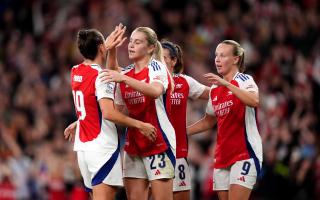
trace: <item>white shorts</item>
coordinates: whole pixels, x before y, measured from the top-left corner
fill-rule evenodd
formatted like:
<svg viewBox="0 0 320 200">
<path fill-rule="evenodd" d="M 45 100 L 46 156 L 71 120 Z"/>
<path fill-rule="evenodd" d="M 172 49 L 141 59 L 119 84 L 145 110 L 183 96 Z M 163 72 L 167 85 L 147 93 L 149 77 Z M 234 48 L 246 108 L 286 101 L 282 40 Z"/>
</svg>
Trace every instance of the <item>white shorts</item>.
<svg viewBox="0 0 320 200">
<path fill-rule="evenodd" d="M 123 173 L 124 177 L 147 179 L 150 181 L 160 179 L 167 178 L 165 179 L 170 179 L 174 177 L 174 168 L 175 158 L 173 154 L 169 156 L 166 152 L 150 156 L 145 157 L 135 156 L 130 155 L 126 152 L 124 152 L 124 166 Z"/>
<path fill-rule="evenodd" d="M 252 189 L 256 182 L 257 178 L 257 170 L 260 171 L 261 167 L 261 163 L 260 161 L 257 167 L 253 159 L 246 159 L 248 160 L 244 160 L 238 161 L 229 167 L 228 168 L 220 169 L 214 168 L 213 175 L 213 189 L 217 191 L 222 190 L 229 190 L 229 188 L 231 184 L 235 184 L 243 186 L 247 188 Z"/>
<path fill-rule="evenodd" d="M 86 189 L 86 191 L 91 191 L 93 186 L 103 183 L 113 186 L 123 186 L 121 160 L 119 150 L 115 152 L 105 153 L 99 152 L 77 151 L 78 163 L 80 170 L 81 174 L 83 178 Z"/>
<path fill-rule="evenodd" d="M 191 189 L 191 178 L 190 174 L 189 165 L 186 158 L 178 158 L 180 159 L 176 159 L 175 174 L 174 180 L 173 183 L 173 192 L 175 192 L 189 190 Z"/>
</svg>

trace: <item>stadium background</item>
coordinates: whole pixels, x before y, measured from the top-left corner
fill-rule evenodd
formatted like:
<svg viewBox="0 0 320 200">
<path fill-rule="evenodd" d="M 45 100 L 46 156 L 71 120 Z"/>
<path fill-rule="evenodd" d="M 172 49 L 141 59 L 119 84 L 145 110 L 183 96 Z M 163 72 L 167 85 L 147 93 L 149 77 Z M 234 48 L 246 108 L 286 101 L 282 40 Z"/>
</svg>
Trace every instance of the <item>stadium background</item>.
<svg viewBox="0 0 320 200">
<path fill-rule="evenodd" d="M 207 72 L 214 72 L 214 50 L 219 41 L 226 39 L 233 39 L 239 41 L 246 51 L 245 60 L 247 68 L 246 73 L 253 75 L 260 89 L 261 103 L 258 116 L 264 151 L 264 160 L 263 173 L 250 199 L 302 199 L 320 199 L 319 115 L 320 111 L 320 32 L 319 0 L 307 0 L 295 1 L 291 0 L 271 1 L 244 0 L 240 1 L 222 0 L 171 0 L 147 0 L 133 1 L 116 0 L 96 1 L 72 0 L 68 1 L 30 0 L 1 0 L 0 5 L 0 178 L 0 199 L 86 199 L 82 189 L 75 154 L 72 150 L 72 144 L 63 139 L 63 129 L 75 119 L 69 81 L 69 69 L 75 64 L 82 61 L 75 44 L 76 33 L 81 28 L 96 28 L 106 35 L 120 22 L 127 26 L 127 37 L 136 26 L 151 26 L 158 34 L 159 38 L 166 38 L 180 44 L 184 50 L 185 72 L 201 82 L 207 84 L 202 75 Z M 193 182 L 192 199 L 216 199 L 215 194 L 211 190 L 213 149 L 215 142 L 216 128 L 189 139 L 190 151 L 189 160 L 192 167 Z M 188 121 L 193 122 L 203 116 L 205 102 L 190 102 L 188 109 Z M 121 66 L 129 63 L 125 45 L 119 49 L 119 59 Z M 118 199 L 124 198 L 120 193 Z"/>
</svg>

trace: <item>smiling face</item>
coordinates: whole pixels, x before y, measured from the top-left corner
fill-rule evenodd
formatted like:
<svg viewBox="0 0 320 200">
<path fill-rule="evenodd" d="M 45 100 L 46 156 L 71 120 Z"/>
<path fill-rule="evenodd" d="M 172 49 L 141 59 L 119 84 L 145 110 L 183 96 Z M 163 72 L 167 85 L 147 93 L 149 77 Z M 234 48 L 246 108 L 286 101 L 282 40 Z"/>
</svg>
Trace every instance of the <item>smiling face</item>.
<svg viewBox="0 0 320 200">
<path fill-rule="evenodd" d="M 153 46 L 155 45 L 150 45 L 147 40 L 145 33 L 138 31 L 134 31 L 131 35 L 130 40 L 128 46 L 129 59 L 136 61 L 145 58 L 146 56 L 151 57 L 153 51 L 155 47 Z"/>
<path fill-rule="evenodd" d="M 215 54 L 215 63 L 217 71 L 220 75 L 224 76 L 230 73 L 234 68 L 238 68 L 237 65 L 239 58 L 238 56 L 234 56 L 233 51 L 234 51 L 234 47 L 233 46 L 228 44 L 221 43 L 217 46 Z"/>
</svg>

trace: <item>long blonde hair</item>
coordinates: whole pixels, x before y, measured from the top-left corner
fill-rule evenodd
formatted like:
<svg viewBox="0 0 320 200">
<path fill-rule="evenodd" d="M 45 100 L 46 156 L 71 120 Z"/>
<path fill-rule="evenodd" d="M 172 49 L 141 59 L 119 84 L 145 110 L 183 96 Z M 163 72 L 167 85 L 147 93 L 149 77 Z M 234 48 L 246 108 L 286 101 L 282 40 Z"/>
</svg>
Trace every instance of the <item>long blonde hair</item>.
<svg viewBox="0 0 320 200">
<path fill-rule="evenodd" d="M 152 53 L 152 58 L 156 59 L 157 60 L 163 64 L 166 65 L 164 59 L 162 46 L 159 40 L 158 39 L 157 35 L 154 30 L 148 27 L 139 27 L 134 30 L 134 31 L 138 31 L 144 33 L 146 36 L 146 40 L 147 38 L 148 45 L 154 45 L 154 50 Z M 170 72 L 168 72 L 167 66 L 166 69 L 169 75 L 169 77 L 171 81 L 171 91 L 173 91 L 174 87 L 174 82 Z"/>
<path fill-rule="evenodd" d="M 222 42 L 221 43 L 233 46 L 233 55 L 235 56 L 239 56 L 239 60 L 237 64 L 238 68 L 241 73 L 245 71 L 244 58 L 244 50 L 239 43 L 233 40 L 225 40 Z"/>
</svg>

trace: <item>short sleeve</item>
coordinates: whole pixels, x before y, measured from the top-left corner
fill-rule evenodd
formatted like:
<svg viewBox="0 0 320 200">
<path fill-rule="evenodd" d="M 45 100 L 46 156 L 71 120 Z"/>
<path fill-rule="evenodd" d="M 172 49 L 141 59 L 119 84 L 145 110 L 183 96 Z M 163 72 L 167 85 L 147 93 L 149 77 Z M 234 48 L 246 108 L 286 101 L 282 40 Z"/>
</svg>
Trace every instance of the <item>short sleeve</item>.
<svg viewBox="0 0 320 200">
<path fill-rule="evenodd" d="M 211 93 L 212 95 L 212 90 L 218 87 L 217 85 L 212 85 L 210 89 L 209 95 L 209 99 L 206 107 L 206 113 L 212 116 L 215 116 L 213 107 L 212 102 L 212 97 Z M 217 96 L 213 97 L 216 98 L 216 97 Z"/>
<path fill-rule="evenodd" d="M 206 87 L 206 86 L 200 83 L 193 78 L 189 76 L 185 75 L 184 76 L 188 83 L 189 87 L 189 96 L 190 98 L 195 99 L 199 98 L 204 91 Z"/>
<path fill-rule="evenodd" d="M 158 61 L 153 59 L 149 65 L 148 67 L 149 69 L 149 73 L 150 83 L 155 82 L 157 82 L 163 85 L 164 89 L 164 91 L 167 90 L 169 82 L 168 79 L 168 73 L 165 65 Z"/>
<path fill-rule="evenodd" d="M 125 105 L 125 103 L 122 97 L 121 91 L 120 88 L 120 84 L 118 83 L 116 84 L 115 99 L 115 104 L 120 105 Z"/>
<path fill-rule="evenodd" d="M 106 83 L 101 82 L 101 78 L 100 80 L 97 76 L 95 84 L 96 90 L 97 101 L 103 98 L 108 98 L 113 100 L 114 98 L 115 83 L 114 82 L 110 82 Z"/>
<path fill-rule="evenodd" d="M 250 92 L 254 92 L 259 93 L 258 87 L 254 80 L 253 80 L 252 76 L 245 74 L 239 74 L 241 73 L 238 74 L 236 79 L 239 85 L 240 89 L 243 89 Z"/>
<path fill-rule="evenodd" d="M 212 104 L 211 99 L 212 98 L 209 98 L 206 108 L 206 112 L 208 115 L 215 116 Z"/>
</svg>

